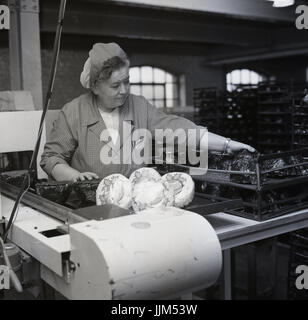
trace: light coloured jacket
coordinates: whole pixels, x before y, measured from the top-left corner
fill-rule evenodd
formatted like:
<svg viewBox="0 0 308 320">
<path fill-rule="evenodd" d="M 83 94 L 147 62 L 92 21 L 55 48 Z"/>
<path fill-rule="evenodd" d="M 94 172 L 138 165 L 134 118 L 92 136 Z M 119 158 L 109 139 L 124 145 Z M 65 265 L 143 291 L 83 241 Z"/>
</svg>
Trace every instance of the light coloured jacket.
<svg viewBox="0 0 308 320">
<path fill-rule="evenodd" d="M 65 105 L 59 113 L 58 119 L 55 122 L 49 138 L 46 142 L 40 165 L 45 172 L 50 176 L 55 165 L 60 164 L 67 164 L 80 172 L 94 172 L 102 178 L 114 173 L 120 173 L 128 177 L 133 170 L 146 165 L 142 164 L 124 164 L 122 160 L 118 163 L 105 164 L 101 160 L 102 155 L 101 149 L 108 150 L 121 159 L 131 155 L 127 151 L 127 144 L 131 144 L 133 150 L 140 141 L 131 141 L 131 135 L 134 130 L 141 128 L 148 129 L 154 135 L 155 129 L 165 129 L 169 128 L 173 130 L 180 128 L 185 130 L 202 128 L 187 119 L 173 115 L 168 115 L 153 106 L 143 97 L 130 94 L 125 103 L 120 109 L 120 126 L 119 130 L 120 136 L 119 143 L 116 147 L 112 142 L 101 141 L 101 132 L 107 128 L 95 103 L 95 99 L 93 94 L 89 92 L 73 100 Z M 124 123 L 131 126 L 131 132 L 122 138 Z"/>
</svg>

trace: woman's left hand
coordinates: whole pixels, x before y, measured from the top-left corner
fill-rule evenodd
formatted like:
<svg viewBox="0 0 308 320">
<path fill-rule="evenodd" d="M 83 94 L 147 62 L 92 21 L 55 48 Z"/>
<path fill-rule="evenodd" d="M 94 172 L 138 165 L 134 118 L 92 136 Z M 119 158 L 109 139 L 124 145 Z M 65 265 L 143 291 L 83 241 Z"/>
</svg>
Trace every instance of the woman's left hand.
<svg viewBox="0 0 308 320">
<path fill-rule="evenodd" d="M 245 144 L 242 143 L 237 141 L 231 140 L 229 143 L 228 147 L 228 151 L 233 152 L 239 151 L 245 149 L 249 151 L 250 152 L 255 152 L 256 150 L 252 146 Z"/>
</svg>

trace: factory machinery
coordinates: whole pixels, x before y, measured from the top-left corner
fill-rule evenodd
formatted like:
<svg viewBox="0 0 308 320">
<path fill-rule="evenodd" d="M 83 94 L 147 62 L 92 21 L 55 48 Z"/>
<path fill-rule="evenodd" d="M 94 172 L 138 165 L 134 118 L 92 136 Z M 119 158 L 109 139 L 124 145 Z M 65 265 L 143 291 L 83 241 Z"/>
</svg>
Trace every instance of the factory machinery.
<svg viewBox="0 0 308 320">
<path fill-rule="evenodd" d="M 208 160 L 208 169 L 206 174 L 193 176 L 196 186 L 196 190 L 213 199 L 213 201 L 221 198 L 234 199 L 241 199 L 243 202 L 243 207 L 229 210 L 226 212 L 246 218 L 258 221 L 264 221 L 291 212 L 302 209 L 307 208 L 308 204 L 308 195 L 307 191 L 308 183 L 308 148 L 268 154 L 251 153 L 245 150 L 239 152 L 234 154 L 226 154 L 210 153 Z M 177 164 L 175 159 L 175 164 L 169 164 L 166 162 L 159 167 L 161 172 L 175 171 L 190 172 L 191 166 L 187 165 Z"/>
<path fill-rule="evenodd" d="M 125 209 L 113 204 L 96 205 L 95 196 L 100 180 L 73 182 L 51 182 L 44 178 L 33 177 L 23 195 L 9 231 L 8 225 L 12 219 L 11 213 L 20 193 L 21 187 L 29 176 L 27 171 L 9 171 L 0 173 L 2 229 L 2 237 L 8 240 L 8 248 L 14 248 L 13 244 L 21 249 L 22 254 L 34 258 L 40 265 L 40 278 L 69 299 L 159 299 L 174 298 L 206 288 L 214 284 L 220 275 L 222 264 L 222 256 L 221 247 L 215 231 L 205 218 L 209 214 L 243 207 L 240 199 L 215 199 L 201 192 L 195 194 L 193 200 L 183 209 L 172 207 L 150 208 L 137 213 L 130 208 Z M 25 269 L 24 263 L 17 259 L 17 267 Z M 27 286 L 27 281 L 21 277 L 21 282 Z M 32 275 L 28 275 L 24 278 L 33 279 Z"/>
<path fill-rule="evenodd" d="M 64 183 L 51 184 L 53 191 L 51 197 L 57 196 L 58 203 L 38 195 L 31 187 L 24 195 L 16 217 L 8 235 L 9 240 L 24 252 L 37 260 L 40 264 L 40 276 L 46 282 L 69 299 L 149 299 L 172 298 L 208 287 L 215 283 L 220 273 L 222 260 L 220 244 L 214 230 L 203 216 L 188 209 L 183 210 L 175 207 L 146 209 L 138 214 L 114 205 L 97 205 L 77 196 L 73 190 L 70 197 L 62 196 L 67 190 L 63 189 Z M 1 181 L 1 208 L 3 227 L 7 222 L 19 189 L 16 185 L 20 184 L 21 176 L 3 173 Z M 237 200 L 218 202 L 215 211 L 212 201 L 205 198 L 202 204 L 191 203 L 191 208 L 197 211 L 207 208 L 209 213 L 219 210 L 227 206 L 231 208 L 239 205 Z M 95 186 L 96 180 L 85 184 L 86 194 L 91 194 L 89 186 Z M 77 190 L 81 188 L 79 183 Z"/>
<path fill-rule="evenodd" d="M 46 282 L 69 299 L 148 299 L 173 298 L 211 286 L 216 282 L 220 274 L 222 261 L 220 244 L 215 231 L 207 221 L 205 216 L 218 212 L 225 212 L 260 221 L 308 207 L 307 182 L 308 184 L 306 149 L 270 155 L 249 154 L 245 151 L 233 155 L 209 154 L 209 170 L 204 176 L 193 176 L 196 189 L 194 199 L 183 209 L 172 207 L 147 209 L 138 213 L 109 204 L 97 206 L 95 202 L 95 192 L 100 180 L 77 182 L 49 182 L 44 179 L 36 179 L 30 182 L 30 187 L 24 195 L 8 237 L 17 247 L 40 263 L 40 277 Z M 1 210 L 3 225 L 7 223 L 24 176 L 24 172 L 2 172 L 1 177 Z M 186 165 L 165 163 L 155 168 L 162 173 L 188 170 L 192 167 Z"/>
</svg>

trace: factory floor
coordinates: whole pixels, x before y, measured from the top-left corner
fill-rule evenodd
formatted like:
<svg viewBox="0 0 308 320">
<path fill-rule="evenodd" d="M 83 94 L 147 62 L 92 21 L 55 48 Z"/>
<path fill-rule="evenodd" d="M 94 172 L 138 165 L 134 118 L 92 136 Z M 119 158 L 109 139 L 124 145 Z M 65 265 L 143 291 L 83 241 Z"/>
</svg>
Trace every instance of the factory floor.
<svg viewBox="0 0 308 320">
<path fill-rule="evenodd" d="M 286 236 L 281 238 L 274 238 L 258 242 L 251 245 L 244 245 L 233 250 L 233 263 L 235 271 L 233 275 L 233 300 L 263 299 L 270 300 L 286 300 L 288 289 L 288 274 L 289 252 L 288 238 Z M 40 294 L 35 297 L 27 291 L 21 294 L 17 294 L 11 290 L 5 292 L 4 300 L 15 300 L 52 299 L 61 300 L 65 298 L 53 291 L 50 287 L 45 285 Z M 221 285 L 219 280 L 218 283 L 209 289 L 200 291 L 193 295 L 193 299 L 200 300 L 221 300 Z M 251 270 L 249 263 L 255 262 L 255 270 Z"/>
</svg>

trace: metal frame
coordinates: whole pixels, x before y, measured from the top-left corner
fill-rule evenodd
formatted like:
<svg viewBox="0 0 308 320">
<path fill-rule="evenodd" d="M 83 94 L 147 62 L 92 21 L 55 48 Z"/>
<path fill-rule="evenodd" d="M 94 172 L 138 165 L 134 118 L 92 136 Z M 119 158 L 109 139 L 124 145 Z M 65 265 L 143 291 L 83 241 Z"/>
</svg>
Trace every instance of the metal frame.
<svg viewBox="0 0 308 320">
<path fill-rule="evenodd" d="M 42 89 L 41 66 L 40 34 L 39 21 L 39 0 L 9 0 L 8 2 L 10 10 L 10 22 L 11 24 L 9 33 L 10 63 L 11 90 L 26 90 L 31 92 L 33 97 L 34 103 L 36 109 L 42 109 L 43 97 Z"/>
<path fill-rule="evenodd" d="M 262 175 L 287 169 L 304 166 L 307 168 L 308 162 L 304 160 L 301 163 L 289 165 L 285 165 L 284 167 L 261 171 L 260 167 L 260 163 L 265 160 L 280 158 L 293 155 L 303 155 L 308 149 L 304 147 L 303 149 L 299 149 L 275 154 L 261 155 L 258 158 L 255 165 L 255 171 L 247 172 L 227 170 L 209 169 L 208 170 L 205 176 L 195 176 L 193 177 L 195 181 L 205 181 L 211 183 L 234 187 L 240 190 L 247 190 L 254 191 L 258 199 L 252 203 L 243 202 L 244 206 L 257 209 L 252 213 L 248 213 L 244 211 L 233 210 L 228 213 L 260 221 L 263 221 L 281 215 L 308 207 L 308 202 L 307 200 L 301 203 L 288 205 L 276 211 L 265 211 L 266 209 L 262 208 L 262 194 L 267 191 L 279 189 L 296 185 L 308 185 L 308 175 L 289 178 L 285 178 L 281 180 L 277 179 L 277 180 L 269 178 L 264 183 L 261 179 Z M 255 177 L 255 181 L 254 184 L 231 182 L 231 174 L 235 174 L 239 176 L 247 176 Z M 279 204 L 287 203 L 296 199 L 302 201 L 304 196 L 300 194 L 295 197 L 282 200 L 278 200 L 274 203 Z M 175 164 L 176 167 L 182 167 L 188 170 L 188 166 L 179 165 Z"/>
<path fill-rule="evenodd" d="M 222 296 L 226 300 L 232 300 L 232 272 L 231 249 L 242 245 L 269 238 L 304 228 L 308 227 L 308 209 L 305 209 L 265 221 L 259 222 L 224 213 L 220 213 L 208 216 L 207 219 L 212 225 L 216 232 L 220 242 L 223 252 L 223 268 L 224 272 Z"/>
</svg>

